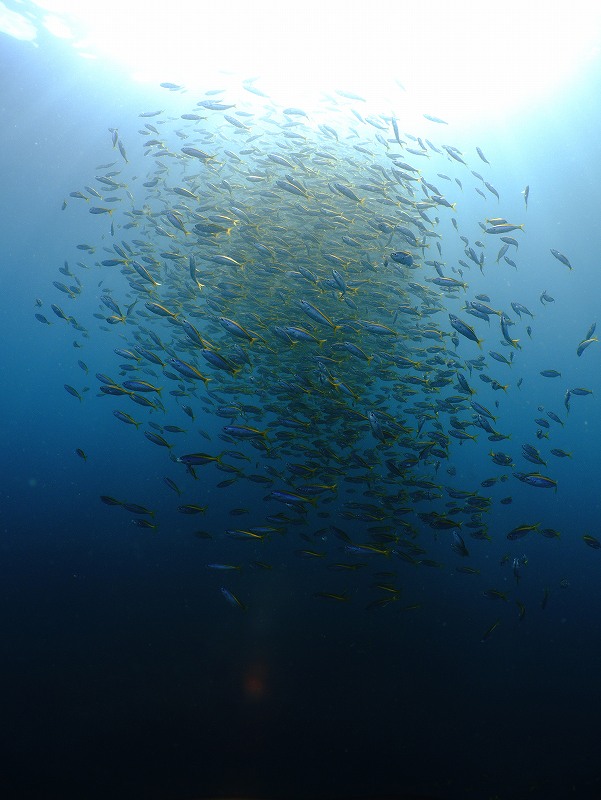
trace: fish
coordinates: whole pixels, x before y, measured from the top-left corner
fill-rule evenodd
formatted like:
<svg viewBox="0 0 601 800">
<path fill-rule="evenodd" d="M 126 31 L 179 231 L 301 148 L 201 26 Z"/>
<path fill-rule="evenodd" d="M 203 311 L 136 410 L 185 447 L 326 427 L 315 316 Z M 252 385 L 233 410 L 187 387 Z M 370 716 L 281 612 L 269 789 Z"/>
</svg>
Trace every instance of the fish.
<svg viewBox="0 0 601 800">
<path fill-rule="evenodd" d="M 130 521 L 134 526 L 144 529 L 148 529 L 155 530 L 159 527 L 157 524 L 145 519 L 141 518 L 136 518 Z"/>
<path fill-rule="evenodd" d="M 249 426 L 231 425 L 223 427 L 223 432 L 228 435 L 238 439 L 257 440 L 262 439 L 266 437 L 266 431 L 262 431 Z"/>
<path fill-rule="evenodd" d="M 136 427 L 136 429 L 139 428 L 142 423 L 136 421 L 128 414 L 119 410 L 113 410 L 113 415 L 118 419 L 126 424 L 130 424 Z"/>
<path fill-rule="evenodd" d="M 485 642 L 492 634 L 498 627 L 501 623 L 501 619 L 497 619 L 485 632 L 481 638 L 481 642 Z"/>
<path fill-rule="evenodd" d="M 590 337 L 580 342 L 577 348 L 577 356 L 581 356 L 586 349 L 592 344 L 598 341 L 597 337 Z"/>
<path fill-rule="evenodd" d="M 204 466 L 211 463 L 220 463 L 221 459 L 220 456 L 215 456 L 203 453 L 193 453 L 189 454 L 185 454 L 176 458 L 176 462 L 191 466 Z"/>
<path fill-rule="evenodd" d="M 522 314 L 524 314 L 531 317 L 535 317 L 530 310 L 522 304 L 516 302 L 512 302 L 511 305 L 512 308 L 519 317 Z"/>
<path fill-rule="evenodd" d="M 484 182 L 487 189 L 495 196 L 496 196 L 497 200 L 500 201 L 500 197 L 498 192 L 494 186 L 488 182 Z"/>
<path fill-rule="evenodd" d="M 329 327 L 336 331 L 340 329 L 340 326 L 336 325 L 321 311 L 306 300 L 300 300 L 299 304 L 303 312 L 313 320 L 321 324 Z"/>
<path fill-rule="evenodd" d="M 239 598 L 226 588 L 221 586 L 220 591 L 222 595 L 228 604 L 240 610 L 245 611 L 246 607 L 239 599 Z"/>
<path fill-rule="evenodd" d="M 525 524 L 518 526 L 514 528 L 508 533 L 506 538 L 512 541 L 520 539 L 526 536 L 530 532 L 536 531 L 540 527 L 540 523 L 536 523 L 534 524 Z"/>
<path fill-rule="evenodd" d="M 170 358 L 168 361 L 169 365 L 185 377 L 190 379 L 203 381 L 205 385 L 211 380 L 201 374 L 195 366 L 176 358 Z"/>
<path fill-rule="evenodd" d="M 173 445 L 169 444 L 162 436 L 153 432 L 145 431 L 144 434 L 147 439 L 158 446 L 166 447 L 167 449 L 171 449 Z"/>
<path fill-rule="evenodd" d="M 219 317 L 218 321 L 227 332 L 238 338 L 241 338 L 251 343 L 252 343 L 258 339 L 251 334 L 238 323 L 225 317 Z"/>
<path fill-rule="evenodd" d="M 175 482 L 170 478 L 165 476 L 163 479 L 164 483 L 170 488 L 174 491 L 175 491 L 178 496 L 180 496 L 182 492 L 181 491 Z"/>
<path fill-rule="evenodd" d="M 449 318 L 451 322 L 452 327 L 465 337 L 477 343 L 480 348 L 483 340 L 479 339 L 478 338 L 473 328 L 453 314 L 449 314 Z"/>
<path fill-rule="evenodd" d="M 187 146 L 182 148 L 181 147 L 181 152 L 188 156 L 192 157 L 204 162 L 210 162 L 215 157 L 197 148 Z"/>
<path fill-rule="evenodd" d="M 212 542 L 208 570 L 240 572 L 249 580 L 293 554 L 349 581 L 348 585 L 314 584 L 308 592 L 349 612 L 366 607 L 396 613 L 420 604 L 398 600 L 401 581 L 394 567 L 449 569 L 441 552 L 447 552 L 453 573 L 479 574 L 493 586 L 496 576 L 479 545 L 499 529 L 511 542 L 538 531 L 537 544 L 558 538 L 545 521 L 516 526 L 506 482 L 515 480 L 535 488 L 558 488 L 555 479 L 536 472 L 517 472 L 520 458 L 542 470 L 550 456 L 562 460 L 560 480 L 572 465 L 570 449 L 550 448 L 552 434 L 569 435 L 570 423 L 541 406 L 536 417 L 523 411 L 542 403 L 536 373 L 560 383 L 569 366 L 548 369 L 557 336 L 573 335 L 556 321 L 539 321 L 530 310 L 529 281 L 508 297 L 505 264 L 524 270 L 512 250 L 531 233 L 493 210 L 507 190 L 481 147 L 460 149 L 461 141 L 441 145 L 400 130 L 401 122 L 386 110 L 380 114 L 369 98 L 339 89 L 307 109 L 266 97 L 253 78 L 231 87 L 198 95 L 176 83 L 162 87 L 177 94 L 177 109 L 143 112 L 139 142 L 111 129 L 111 143 L 120 162 L 93 169 L 75 188 L 64 214 L 90 213 L 85 243 L 72 242 L 83 260 L 74 267 L 64 262 L 46 283 L 51 300 L 59 291 L 70 313 L 51 303 L 52 313 L 68 326 L 75 349 L 86 347 L 81 364 L 60 350 L 64 325 L 50 326 L 39 305 L 36 330 L 56 346 L 60 387 L 86 403 L 61 411 L 78 426 L 103 418 L 114 430 L 94 445 L 94 464 L 124 451 L 139 464 L 139 480 L 157 482 L 167 514 L 176 511 L 179 519 L 207 514 L 207 531 L 189 530 L 189 535 Z M 482 437 L 496 444 L 519 433 L 531 431 L 521 448 L 507 443 L 508 452 L 483 450 Z M 98 392 L 87 396 L 75 379 L 88 364 L 99 381 Z M 594 325 L 582 339 L 572 338 L 579 357 L 596 341 Z M 552 303 L 558 284 L 550 273 L 548 291 L 538 292 L 542 307 Z M 564 392 L 564 406 L 591 391 L 577 386 Z M 231 529 L 221 521 L 246 513 L 246 529 Z M 536 338 L 545 343 L 547 364 L 528 337 L 537 324 Z M 470 203 L 475 189 L 485 212 L 475 219 Z M 440 179 L 461 189 L 456 198 L 439 189 Z M 222 586 L 224 600 L 240 610 L 243 603 Z M 453 134 L 445 120 L 424 114 L 424 118 Z M 352 580 L 373 563 L 371 581 Z M 133 516 L 137 505 L 112 499 Z M 500 237 L 491 258 L 490 241 L 482 232 Z M 473 355 L 463 339 L 476 343 L 483 352 Z M 519 511 L 523 490 L 516 484 L 515 507 Z M 537 258 L 536 241 L 530 242 L 529 259 Z M 478 162 L 488 165 L 486 177 L 476 171 Z M 126 412 L 128 401 L 137 405 L 134 417 Z M 456 303 L 461 291 L 474 300 Z M 457 556 L 471 567 L 454 567 Z M 413 588 L 403 578 L 403 596 Z"/>
<path fill-rule="evenodd" d="M 601 541 L 589 534 L 586 534 L 581 537 L 586 544 L 593 549 L 601 549 Z"/>
<path fill-rule="evenodd" d="M 143 393 L 153 392 L 159 394 L 162 392 L 162 388 L 156 387 L 146 381 L 134 380 L 123 381 L 122 385 L 124 388 L 134 392 L 145 392 Z"/>
<path fill-rule="evenodd" d="M 125 502 L 121 504 L 124 509 L 134 514 L 141 515 L 154 516 L 155 512 L 142 505 L 135 503 Z"/>
<path fill-rule="evenodd" d="M 500 223 L 491 226 L 485 229 L 485 232 L 489 234 L 495 234 L 495 235 L 508 233 L 517 230 L 523 230 L 524 226 L 525 225 L 521 224 Z"/>
<path fill-rule="evenodd" d="M 194 515 L 206 512 L 208 506 L 203 506 L 196 504 L 182 504 L 177 507 L 177 510 L 181 513 L 188 515 Z"/>
<path fill-rule="evenodd" d="M 332 600 L 336 602 L 348 602 L 349 598 L 347 594 L 343 594 L 331 592 L 317 592 L 312 596 L 319 598 L 328 600 Z"/>
<path fill-rule="evenodd" d="M 456 530 L 452 531 L 453 540 L 451 544 L 451 548 L 458 554 L 463 557 L 469 557 L 469 552 L 462 537 Z"/>
<path fill-rule="evenodd" d="M 68 384 L 64 384 L 64 387 L 67 392 L 74 397 L 76 397 L 80 402 L 84 401 L 79 391 L 72 386 Z"/>
<path fill-rule="evenodd" d="M 483 592 L 483 595 L 491 599 L 497 599 L 506 602 L 509 600 L 506 594 L 498 590 L 494 589 L 488 589 Z"/>
<path fill-rule="evenodd" d="M 568 267 L 569 270 L 572 270 L 573 268 L 568 258 L 563 254 L 555 249 L 551 249 L 550 251 L 553 256 L 563 264 Z"/>
<path fill-rule="evenodd" d="M 393 262 L 409 267 L 413 266 L 413 257 L 411 253 L 406 251 L 397 251 L 390 254 L 390 258 L 391 258 Z"/>
<path fill-rule="evenodd" d="M 557 490 L 557 482 L 550 478 L 537 473 L 514 473 L 515 476 L 521 481 L 531 486 L 539 488 L 552 488 Z"/>
</svg>

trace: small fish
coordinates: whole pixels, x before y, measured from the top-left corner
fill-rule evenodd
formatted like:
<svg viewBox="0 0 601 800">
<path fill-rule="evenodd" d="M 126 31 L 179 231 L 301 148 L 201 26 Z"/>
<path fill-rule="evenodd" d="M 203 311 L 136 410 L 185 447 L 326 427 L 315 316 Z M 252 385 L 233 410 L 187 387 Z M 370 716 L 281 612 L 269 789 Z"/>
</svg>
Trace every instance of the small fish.
<svg viewBox="0 0 601 800">
<path fill-rule="evenodd" d="M 246 610 L 246 606 L 238 599 L 238 597 L 231 592 L 225 587 L 221 587 L 220 590 L 221 594 L 230 605 L 243 611 Z"/>
<path fill-rule="evenodd" d="M 113 415 L 118 419 L 124 423 L 134 425 L 138 429 L 142 423 L 141 422 L 137 422 L 128 414 L 124 412 L 117 410 L 113 410 Z"/>
<path fill-rule="evenodd" d="M 83 399 L 80 393 L 72 386 L 68 384 L 64 384 L 64 387 L 67 392 L 78 399 L 81 403 Z"/>
<path fill-rule="evenodd" d="M 514 476 L 528 485 L 538 488 L 552 488 L 557 490 L 557 482 L 550 478 L 537 473 L 514 473 Z"/>
<path fill-rule="evenodd" d="M 177 510 L 181 513 L 189 515 L 193 515 L 206 512 L 208 506 L 202 506 L 194 504 L 186 504 L 178 506 Z"/>
<path fill-rule="evenodd" d="M 561 537 L 561 533 L 554 529 L 549 528 L 545 528 L 541 530 L 540 529 L 540 533 L 543 537 L 551 539 L 557 539 Z"/>
<path fill-rule="evenodd" d="M 195 453 L 191 454 L 186 454 L 176 458 L 176 462 L 184 464 L 188 466 L 203 466 L 212 463 L 220 463 L 220 456 L 214 456 L 203 453 Z"/>
<path fill-rule="evenodd" d="M 96 215 L 107 214 L 111 215 L 113 213 L 113 209 L 108 208 L 104 207 L 90 207 L 89 209 L 89 213 Z"/>
<path fill-rule="evenodd" d="M 500 197 L 498 192 L 494 186 L 488 182 L 484 182 L 486 187 L 492 194 L 496 196 L 498 201 L 500 201 Z"/>
<path fill-rule="evenodd" d="M 100 500 L 105 504 L 111 506 L 121 506 L 124 504 L 118 500 L 111 496 L 101 495 Z"/>
<path fill-rule="evenodd" d="M 362 102 L 366 102 L 365 98 L 355 93 L 350 92 L 343 90 L 335 89 L 335 93 L 344 98 L 358 101 Z"/>
<path fill-rule="evenodd" d="M 157 529 L 158 525 L 148 520 L 141 518 L 131 519 L 131 523 L 137 527 L 144 529 Z"/>
<path fill-rule="evenodd" d="M 525 225 L 521 224 L 499 223 L 485 229 L 485 232 L 489 234 L 502 234 L 511 232 L 515 230 L 523 230 L 524 226 Z"/>
<path fill-rule="evenodd" d="M 577 351 L 577 355 L 580 357 L 585 350 L 592 344 L 598 341 L 597 337 L 592 337 L 584 340 L 578 345 Z"/>
<path fill-rule="evenodd" d="M 207 568 L 220 571 L 242 571 L 242 566 L 220 563 L 211 563 L 207 564 Z"/>
<path fill-rule="evenodd" d="M 500 625 L 501 621 L 502 620 L 498 619 L 486 630 L 481 639 L 481 642 L 485 642 L 491 635 L 494 631 Z"/>
<path fill-rule="evenodd" d="M 324 599 L 332 600 L 338 602 L 347 602 L 349 599 L 346 594 L 340 594 L 328 592 L 315 592 L 313 596 Z"/>
<path fill-rule="evenodd" d="M 121 503 L 123 508 L 131 513 L 141 515 L 154 516 L 155 512 L 149 509 L 142 505 L 134 503 Z"/>
<path fill-rule="evenodd" d="M 157 445 L 170 449 L 174 446 L 170 444 L 162 437 L 158 434 L 152 433 L 154 432 L 145 431 L 144 434 L 147 439 Z"/>
<path fill-rule="evenodd" d="M 449 313 L 449 317 L 452 327 L 465 337 L 477 343 L 480 348 L 483 341 L 478 338 L 473 328 L 454 315 Z"/>
<path fill-rule="evenodd" d="M 413 257 L 410 252 L 404 251 L 398 251 L 390 254 L 390 258 L 396 263 L 398 263 L 404 266 L 411 267 L 413 264 Z"/>
<path fill-rule="evenodd" d="M 211 380 L 201 374 L 193 365 L 175 358 L 169 358 L 169 364 L 181 374 L 188 378 L 197 380 L 201 380 L 206 384 Z"/>
<path fill-rule="evenodd" d="M 129 381 L 124 381 L 122 385 L 126 389 L 136 392 L 141 392 L 145 393 L 154 392 L 160 394 L 163 389 L 155 387 L 153 385 L 145 381 L 133 380 L 127 380 Z"/>
<path fill-rule="evenodd" d="M 210 155 L 205 152 L 193 147 L 184 147 L 181 151 L 185 154 L 198 159 L 204 162 L 211 161 L 215 156 Z"/>
<path fill-rule="evenodd" d="M 467 548 L 463 539 L 457 531 L 452 531 L 453 540 L 451 544 L 451 548 L 458 554 L 463 557 L 469 556 L 469 552 Z"/>
<path fill-rule="evenodd" d="M 177 493 L 178 496 L 180 496 L 182 492 L 176 484 L 172 479 L 168 477 L 164 477 L 163 480 L 166 485 L 170 488 Z"/>
<path fill-rule="evenodd" d="M 512 529 L 507 535 L 507 539 L 512 541 L 520 539 L 526 536 L 530 532 L 537 530 L 540 526 L 540 522 L 535 524 L 526 524 L 518 526 Z"/>
<path fill-rule="evenodd" d="M 572 265 L 566 256 L 560 252 L 555 249 L 551 249 L 550 251 L 554 257 L 571 270 L 573 269 Z"/>
<path fill-rule="evenodd" d="M 484 590 L 483 594 L 486 598 L 502 600 L 505 602 L 509 601 L 508 600 L 507 595 L 499 590 L 494 589 Z"/>
</svg>

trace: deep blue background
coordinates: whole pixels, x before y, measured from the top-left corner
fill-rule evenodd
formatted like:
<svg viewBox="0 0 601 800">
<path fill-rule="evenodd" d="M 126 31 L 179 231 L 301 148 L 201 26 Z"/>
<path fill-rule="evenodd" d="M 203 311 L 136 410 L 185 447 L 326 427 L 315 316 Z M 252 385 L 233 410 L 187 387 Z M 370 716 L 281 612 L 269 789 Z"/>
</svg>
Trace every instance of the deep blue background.
<svg viewBox="0 0 601 800">
<path fill-rule="evenodd" d="M 519 591 L 529 610 L 523 623 L 472 588 L 469 576 L 422 570 L 407 593 L 407 602 L 423 602 L 421 611 L 402 614 L 394 606 L 378 614 L 366 612 L 367 578 L 359 579 L 350 605 L 323 605 L 311 595 L 326 588 L 319 565 L 296 558 L 294 534 L 271 545 L 268 559 L 261 546 L 197 539 L 193 530 L 231 527 L 225 489 L 200 525 L 174 513 L 175 496 L 163 483 L 164 474 L 180 480 L 161 451 L 112 418 L 110 401 L 96 399 L 94 376 L 113 344 L 97 331 L 83 350 L 73 349 L 74 332 L 51 316 L 49 302 L 69 304 L 50 287 L 62 262 L 80 259 L 75 243 L 100 243 L 97 219 L 61 213 L 61 200 L 93 177 L 95 166 L 113 159 L 107 127 L 117 127 L 126 143 L 135 137 L 141 111 L 162 107 L 163 94 L 133 86 L 107 68 L 80 61 L 50 40 L 39 50 L 5 37 L 0 40 L 2 189 L 0 197 L 3 465 L 0 533 L 1 697 L 0 756 L 3 796 L 14 798 L 191 798 L 229 792 L 280 797 L 323 797 L 413 791 L 444 798 L 594 798 L 601 793 L 597 764 L 600 648 L 599 633 L 601 556 L 582 544 L 583 533 L 599 535 L 598 458 L 600 436 L 596 398 L 574 398 L 565 430 L 554 432 L 553 445 L 575 452 L 573 460 L 552 463 L 560 488 L 556 495 L 509 483 L 490 492 L 496 497 L 512 493 L 515 502 L 505 517 L 492 516 L 493 545 L 476 551 L 492 587 L 512 589 L 511 572 L 496 565 L 508 549 L 505 534 L 513 524 L 540 519 L 563 532 L 561 542 L 532 538 L 523 546 L 531 560 Z M 497 307 L 518 299 L 535 311 L 533 343 L 512 368 L 525 379 L 521 390 L 511 388 L 511 440 L 498 448 L 515 452 L 532 434 L 538 404 L 563 414 L 563 389 L 572 384 L 601 390 L 595 345 L 579 360 L 574 349 L 599 311 L 598 215 L 599 169 L 599 75 L 594 74 L 524 120 L 510 119 L 505 130 L 479 131 L 476 139 L 494 165 L 494 185 L 512 199 L 502 212 L 527 222 L 517 271 L 470 273 L 470 291 L 493 291 Z M 208 562 L 253 558 L 274 563 L 272 572 L 245 572 L 226 583 L 249 604 L 245 615 L 226 605 L 218 590 L 225 579 L 205 569 Z M 99 494 L 112 494 L 162 511 L 160 536 L 133 528 L 126 513 L 100 505 Z M 485 441 L 456 451 L 455 464 L 467 485 L 496 474 Z M 458 211 L 462 232 L 474 239 L 484 206 L 464 193 Z M 95 310 L 101 290 L 88 285 L 76 309 L 81 319 Z M 548 254 L 551 246 L 568 253 L 576 269 L 569 273 Z M 92 387 L 82 404 L 64 392 L 63 383 Z M 231 495 L 231 507 L 257 503 L 257 487 L 249 485 L 248 496 Z M 38 295 L 53 326 L 41 326 L 32 316 Z M 561 386 L 537 375 L 546 367 L 562 370 Z M 485 644 L 479 638 L 498 615 L 504 622 Z M 544 309 L 537 298 L 545 288 L 557 299 Z M 530 208 L 525 215 L 520 190 L 531 184 Z M 87 378 L 76 365 L 79 357 L 91 366 Z M 545 611 L 540 608 L 545 586 L 552 591 Z M 87 464 L 73 455 L 76 446 L 87 451 Z M 475 156 L 470 166 L 484 173 Z"/>
</svg>

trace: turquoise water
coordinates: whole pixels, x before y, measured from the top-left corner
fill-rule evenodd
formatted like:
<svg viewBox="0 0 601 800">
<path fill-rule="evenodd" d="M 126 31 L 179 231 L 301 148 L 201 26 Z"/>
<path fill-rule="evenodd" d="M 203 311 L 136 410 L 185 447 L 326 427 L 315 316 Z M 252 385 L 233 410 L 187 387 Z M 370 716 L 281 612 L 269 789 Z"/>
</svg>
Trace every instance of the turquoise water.
<svg viewBox="0 0 601 800">
<path fill-rule="evenodd" d="M 405 127 L 400 96 L 396 140 L 390 113 L 334 91 L 314 107 L 288 111 L 242 84 L 218 95 L 135 86 L 113 71 L 77 60 L 51 40 L 38 49 L 3 38 L 3 100 L 4 449 L 5 455 L 2 576 L 4 685 L 3 770 L 7 796 L 188 798 L 231 795 L 264 797 L 428 796 L 445 798 L 596 797 L 595 732 L 599 553 L 582 536 L 597 537 L 598 343 L 575 353 L 597 316 L 597 139 L 599 75 L 594 72 L 525 119 L 470 133 L 424 119 Z M 101 395 L 98 372 L 114 381 L 143 380 L 163 389 L 149 410 L 122 396 Z M 451 418 L 473 424 L 472 399 L 489 409 L 504 440 L 490 443 L 481 427 L 464 428 L 478 441 L 453 439 Z M 495 313 L 488 321 L 468 315 L 463 305 L 482 293 L 510 317 L 519 348 L 506 344 Z M 478 225 L 495 216 L 524 227 L 507 253 L 516 267 L 497 259 L 500 239 Z M 527 486 L 514 475 L 540 471 L 523 456 L 522 444 L 536 447 L 557 490 Z M 221 459 L 190 474 L 179 458 L 198 451 Z M 166 366 L 114 354 L 138 345 L 159 356 Z M 210 381 L 185 381 L 168 358 L 191 364 Z M 482 347 L 451 328 L 449 312 L 473 327 Z M 439 274 L 430 262 L 467 287 L 451 291 L 432 282 Z M 103 495 L 148 508 L 152 516 L 100 502 Z M 292 342 L 276 331 L 300 326 L 315 340 Z M 417 171 L 395 179 L 391 154 Z M 181 321 L 191 322 L 209 345 L 195 345 Z M 484 261 L 481 269 L 465 255 L 461 235 Z M 506 535 L 521 524 L 539 527 L 515 541 Z M 410 252 L 412 267 L 396 266 L 391 253 Z M 509 454 L 512 467 L 493 464 L 490 451 Z M 219 317 L 235 321 L 250 336 L 226 330 Z M 226 358 L 225 370 L 208 361 L 201 350 Z M 476 393 L 470 397 L 455 386 L 459 373 Z M 114 417 L 115 409 L 133 416 L 140 429 Z M 535 317 L 516 316 L 511 303 L 526 305 Z M 570 395 L 568 414 L 565 391 L 585 387 L 593 396 Z M 571 271 L 550 254 L 551 247 L 570 258 Z M 434 185 L 455 208 L 447 208 L 423 182 Z M 458 148 L 466 165 L 452 159 L 442 145 Z M 186 156 L 183 147 L 200 148 L 210 159 Z M 452 530 L 460 535 L 470 555 L 461 557 Z M 398 233 L 397 224 L 409 225 L 415 244 Z M 133 261 L 144 266 L 158 287 L 131 267 Z M 511 367 L 489 357 L 491 349 L 512 360 Z M 171 449 L 149 441 L 143 432 L 163 437 Z M 206 109 L 207 100 L 233 105 L 232 109 Z M 360 347 L 370 361 L 352 354 L 344 342 Z M 366 323 L 385 325 L 394 333 L 372 332 Z M 180 510 L 192 504 L 207 508 L 196 515 Z M 175 319 L 147 307 L 159 302 Z M 302 299 L 327 318 L 302 310 Z M 453 413 L 444 402 L 462 395 Z M 498 200 L 472 170 L 497 189 Z M 272 492 L 293 492 L 286 504 Z M 221 227 L 194 233 L 197 224 Z"/>
</svg>

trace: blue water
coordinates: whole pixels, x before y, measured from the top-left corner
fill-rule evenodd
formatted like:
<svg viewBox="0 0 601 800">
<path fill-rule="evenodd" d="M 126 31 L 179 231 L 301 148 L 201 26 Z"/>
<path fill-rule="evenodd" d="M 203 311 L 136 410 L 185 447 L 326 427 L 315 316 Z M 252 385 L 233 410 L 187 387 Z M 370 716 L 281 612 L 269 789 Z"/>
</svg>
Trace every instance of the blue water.
<svg viewBox="0 0 601 800">
<path fill-rule="evenodd" d="M 453 444 L 451 460 L 440 467 L 440 483 L 476 490 L 483 479 L 507 473 L 509 480 L 481 492 L 495 500 L 487 518 L 491 543 L 466 540 L 479 576 L 461 575 L 446 539 L 423 526 L 419 539 L 445 568 L 403 573 L 397 561 L 373 569 L 399 569 L 404 604 L 420 603 L 422 608 L 365 610 L 373 595 L 371 574 L 328 575 L 318 561 L 298 558 L 298 548 L 337 548 L 331 533 L 309 545 L 295 530 L 260 544 L 227 540 L 220 531 L 244 525 L 247 518 L 229 516 L 231 507 L 250 507 L 255 521 L 283 509 L 263 502 L 263 487 L 247 482 L 219 491 L 214 484 L 228 476 L 206 467 L 195 484 L 141 433 L 114 420 L 114 407 L 143 419 L 143 409 L 97 395 L 95 372 L 115 373 L 119 330 L 102 331 L 94 317 L 105 279 L 118 296 L 120 282 L 74 266 L 78 260 L 91 263 L 112 243 L 108 222 L 85 213 L 68 194 L 93 180 L 98 165 L 117 160 L 107 128 L 116 126 L 135 170 L 147 168 L 138 148 L 139 114 L 175 101 L 162 90 L 129 84 L 116 70 L 81 61 L 49 39 L 39 50 L 5 37 L 0 41 L 2 133 L 1 254 L 2 285 L 3 467 L 0 559 L 2 712 L 0 759 L 3 798 L 192 798 L 229 795 L 283 798 L 422 796 L 441 798 L 595 798 L 601 796 L 597 735 L 601 553 L 585 545 L 582 535 L 600 536 L 598 479 L 599 423 L 599 346 L 595 343 L 578 359 L 575 348 L 599 314 L 598 211 L 601 73 L 592 72 L 523 119 L 511 118 L 502 130 L 444 131 L 444 140 L 471 154 L 469 165 L 495 184 L 504 202 L 482 201 L 465 178 L 463 190 L 430 176 L 456 204 L 461 234 L 482 239 L 477 221 L 496 213 L 526 223 L 514 269 L 493 263 L 498 248 L 488 243 L 486 272 L 469 271 L 469 296 L 488 292 L 496 309 L 520 301 L 536 315 L 511 329 L 524 345 L 511 368 L 489 360 L 488 372 L 510 386 L 505 396 L 470 378 L 485 406 L 499 400 L 509 441 Z M 520 471 L 537 470 L 518 457 L 522 442 L 533 442 L 539 405 L 560 415 L 566 426 L 552 424 L 550 445 L 573 452 L 573 459 L 549 459 L 545 472 L 558 481 L 557 493 L 526 487 L 489 459 L 490 449 L 511 453 Z M 127 512 L 101 504 L 100 494 L 152 507 L 160 524 L 156 532 L 135 528 Z M 539 521 L 562 532 L 559 541 L 532 534 L 515 544 L 505 534 L 518 524 Z M 84 286 L 76 301 L 51 287 L 66 259 Z M 438 211 L 447 264 L 464 256 L 447 214 Z M 215 451 L 222 419 L 197 419 L 193 429 L 206 426 L 213 443 L 196 436 L 193 449 Z M 52 314 L 50 302 L 74 314 L 91 332 L 86 340 Z M 272 570 L 249 566 L 233 577 L 206 569 L 213 562 L 249 564 L 268 561 Z M 509 565 L 499 566 L 505 553 L 529 557 L 517 588 Z M 178 514 L 177 502 L 205 503 L 210 509 L 198 519 Z M 591 388 L 595 397 L 573 397 L 569 416 L 562 405 L 566 387 Z M 350 602 L 328 604 L 312 596 L 318 591 L 350 592 Z M 225 585 L 245 602 L 246 613 L 227 604 L 219 590 Z M 311 517 L 310 534 L 330 521 L 353 532 L 361 525 L 337 521 Z M 500 349 L 482 321 L 474 321 L 488 349 Z M 575 269 L 570 272 L 549 254 L 550 247 L 567 254 Z M 508 605 L 481 595 L 490 587 L 509 593 Z M 182 501 L 163 483 L 165 475 L 187 489 Z M 475 359 L 479 349 L 462 338 L 457 353 Z M 64 384 L 88 389 L 81 403 L 64 391 Z M 178 408 L 169 421 L 187 428 L 188 419 Z M 492 165 L 491 169 L 472 155 L 478 144 Z M 75 248 L 84 242 L 98 248 L 93 258 Z M 554 368 L 563 376 L 545 380 L 538 372 Z M 544 289 L 556 300 L 545 307 L 538 300 Z M 497 618 L 502 622 L 485 642 L 480 639 Z M 515 598 L 526 605 L 526 617 L 519 621 Z M 53 326 L 39 324 L 35 311 L 45 314 Z M 527 212 L 520 192 L 531 185 Z M 261 470 L 261 456 L 250 449 L 255 469 Z M 193 536 L 198 529 L 213 533 L 212 540 Z M 511 494 L 512 506 L 497 503 Z"/>
</svg>

